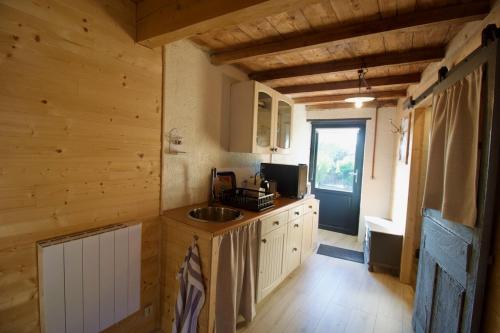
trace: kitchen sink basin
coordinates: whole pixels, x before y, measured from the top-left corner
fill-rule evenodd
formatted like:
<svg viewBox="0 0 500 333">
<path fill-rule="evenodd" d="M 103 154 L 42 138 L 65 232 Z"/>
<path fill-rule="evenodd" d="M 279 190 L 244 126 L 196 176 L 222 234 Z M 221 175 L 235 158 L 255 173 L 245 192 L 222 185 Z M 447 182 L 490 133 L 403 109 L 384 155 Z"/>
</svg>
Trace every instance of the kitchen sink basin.
<svg viewBox="0 0 500 333">
<path fill-rule="evenodd" d="M 221 223 L 235 221 L 240 219 L 243 217 L 243 213 L 241 211 L 234 209 L 222 207 L 202 207 L 193 209 L 188 213 L 188 217 L 193 220 L 203 222 L 210 222 Z"/>
</svg>

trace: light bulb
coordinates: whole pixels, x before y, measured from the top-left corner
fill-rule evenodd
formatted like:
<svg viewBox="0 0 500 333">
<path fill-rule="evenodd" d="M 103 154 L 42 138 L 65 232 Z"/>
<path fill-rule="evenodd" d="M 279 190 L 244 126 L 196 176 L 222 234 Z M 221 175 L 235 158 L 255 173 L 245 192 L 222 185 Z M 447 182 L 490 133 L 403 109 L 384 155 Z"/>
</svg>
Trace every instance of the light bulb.
<svg viewBox="0 0 500 333">
<path fill-rule="evenodd" d="M 363 106 L 363 102 L 359 100 L 356 100 L 354 104 L 356 109 L 357 107 L 358 109 L 362 107 Z"/>
</svg>

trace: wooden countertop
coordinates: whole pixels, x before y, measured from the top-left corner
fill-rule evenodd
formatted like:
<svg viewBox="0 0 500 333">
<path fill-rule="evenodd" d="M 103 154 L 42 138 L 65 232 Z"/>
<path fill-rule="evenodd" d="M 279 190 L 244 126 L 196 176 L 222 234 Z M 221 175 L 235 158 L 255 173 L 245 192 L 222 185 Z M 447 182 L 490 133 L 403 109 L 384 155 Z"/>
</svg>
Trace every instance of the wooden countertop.
<svg viewBox="0 0 500 333">
<path fill-rule="evenodd" d="M 202 203 L 164 211 L 162 216 L 176 221 L 182 223 L 183 225 L 202 233 L 208 234 L 212 237 L 222 234 L 230 230 L 247 224 L 258 219 L 273 215 L 289 209 L 295 206 L 302 204 L 306 201 L 314 198 L 314 195 L 309 195 L 301 199 L 279 198 L 274 201 L 275 207 L 261 212 L 257 212 L 236 208 L 243 212 L 243 218 L 237 221 L 222 223 L 218 223 L 200 222 L 192 220 L 187 216 L 189 211 L 194 208 L 203 207 L 207 206 L 207 203 Z M 217 206 L 233 208 L 229 206 L 218 204 Z"/>
</svg>

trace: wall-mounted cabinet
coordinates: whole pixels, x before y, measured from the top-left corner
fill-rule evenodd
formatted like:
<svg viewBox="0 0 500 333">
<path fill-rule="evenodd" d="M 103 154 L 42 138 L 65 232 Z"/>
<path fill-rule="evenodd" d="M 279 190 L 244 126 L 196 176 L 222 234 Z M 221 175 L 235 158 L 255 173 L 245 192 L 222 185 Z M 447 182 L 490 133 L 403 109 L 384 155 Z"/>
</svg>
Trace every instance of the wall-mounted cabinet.
<svg viewBox="0 0 500 333">
<path fill-rule="evenodd" d="M 292 135 L 293 101 L 285 96 L 270 88 L 256 81 L 247 81 L 234 84 L 231 89 L 230 151 L 235 152 L 258 153 L 279 153 L 284 154 L 289 152 L 291 147 Z"/>
</svg>

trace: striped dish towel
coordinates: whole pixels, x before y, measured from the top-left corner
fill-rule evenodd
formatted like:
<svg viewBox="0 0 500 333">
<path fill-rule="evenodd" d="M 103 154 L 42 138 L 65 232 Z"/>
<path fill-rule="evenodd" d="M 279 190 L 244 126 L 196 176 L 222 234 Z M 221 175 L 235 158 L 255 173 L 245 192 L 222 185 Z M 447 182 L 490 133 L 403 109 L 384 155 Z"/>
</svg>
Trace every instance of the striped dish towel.
<svg viewBox="0 0 500 333">
<path fill-rule="evenodd" d="M 189 247 L 183 263 L 177 275 L 180 286 L 175 309 L 175 320 L 172 326 L 172 333 L 197 333 L 197 327 L 198 317 L 205 300 L 205 291 L 203 281 L 199 252 L 197 244 L 195 242 Z"/>
</svg>

